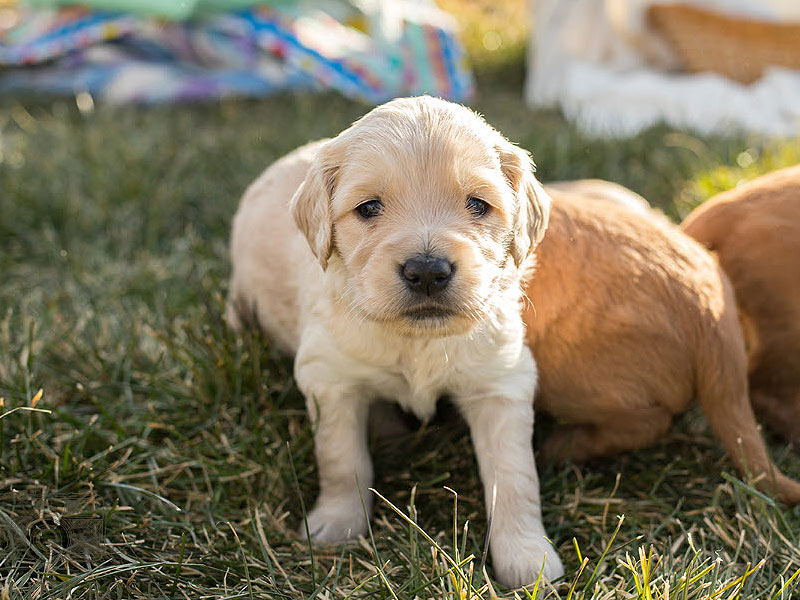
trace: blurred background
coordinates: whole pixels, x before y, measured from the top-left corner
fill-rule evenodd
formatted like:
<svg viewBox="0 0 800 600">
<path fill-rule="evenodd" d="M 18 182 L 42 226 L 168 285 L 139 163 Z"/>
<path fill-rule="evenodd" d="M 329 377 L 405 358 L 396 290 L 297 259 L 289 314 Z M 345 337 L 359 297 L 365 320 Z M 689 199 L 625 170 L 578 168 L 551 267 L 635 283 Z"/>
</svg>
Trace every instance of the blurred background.
<svg viewBox="0 0 800 600">
<path fill-rule="evenodd" d="M 374 104 L 399 96 L 427 93 L 462 102 L 475 98 L 474 68 L 479 79 L 499 63 L 517 61 L 526 73 L 524 93 L 528 106 L 557 106 L 584 131 L 597 136 L 631 135 L 660 122 L 709 134 L 739 130 L 784 136 L 797 134 L 800 117 L 800 4 L 791 0 L 692 0 L 531 0 L 528 7 L 520 0 L 491 3 L 478 0 L 442 0 L 440 8 L 431 0 L 274 0 L 257 4 L 249 0 L 85 0 L 2 0 L 0 18 L 0 92 L 75 95 L 84 108 L 96 102 L 149 104 L 212 100 L 229 96 L 259 97 L 283 91 L 336 90 L 344 96 Z M 519 61 L 527 44 L 527 65 Z"/>
</svg>

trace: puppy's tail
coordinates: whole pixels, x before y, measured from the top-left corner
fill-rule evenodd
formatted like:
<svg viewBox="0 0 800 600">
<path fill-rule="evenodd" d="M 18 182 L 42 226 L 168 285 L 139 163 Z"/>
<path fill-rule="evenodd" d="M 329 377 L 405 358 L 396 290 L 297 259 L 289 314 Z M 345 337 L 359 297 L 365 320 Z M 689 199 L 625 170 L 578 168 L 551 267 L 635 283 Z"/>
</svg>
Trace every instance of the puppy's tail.
<svg viewBox="0 0 800 600">
<path fill-rule="evenodd" d="M 771 460 L 754 415 L 748 392 L 746 353 L 742 334 L 735 310 L 735 304 L 730 284 L 725 280 L 727 302 L 716 331 L 704 337 L 705 341 L 698 350 L 700 354 L 698 363 L 697 382 L 698 399 L 707 417 L 711 427 L 733 461 L 746 477 L 752 477 L 758 488 L 789 504 L 800 504 L 800 483 L 784 475 Z"/>
</svg>

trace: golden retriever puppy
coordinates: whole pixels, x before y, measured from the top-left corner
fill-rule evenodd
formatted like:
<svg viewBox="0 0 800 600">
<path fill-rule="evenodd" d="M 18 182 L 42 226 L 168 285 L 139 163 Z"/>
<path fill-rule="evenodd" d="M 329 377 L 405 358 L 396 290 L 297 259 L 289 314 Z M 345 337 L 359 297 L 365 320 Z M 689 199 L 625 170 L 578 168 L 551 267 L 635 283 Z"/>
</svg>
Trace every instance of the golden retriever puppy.
<svg viewBox="0 0 800 600">
<path fill-rule="evenodd" d="M 599 179 L 583 179 L 577 180 L 549 182 L 544 187 L 549 192 L 553 191 L 580 197 L 613 202 L 628 209 L 643 215 L 659 215 L 650 206 L 645 198 L 620 184 Z"/>
<path fill-rule="evenodd" d="M 545 232 L 550 200 L 534 177 L 530 155 L 511 144 L 468 108 L 428 97 L 395 100 L 373 110 L 335 138 L 306 145 L 273 164 L 246 192 L 233 223 L 229 320 L 253 320 L 295 357 L 294 373 L 313 423 L 321 492 L 307 519 L 312 541 L 337 542 L 368 531 L 362 500 L 370 507 L 373 475 L 367 442 L 368 407 L 376 399 L 391 399 L 423 419 L 432 416 L 439 397 L 448 396 L 469 425 L 491 518 L 490 546 L 497 580 L 512 587 L 535 581 L 542 567 L 549 580 L 563 575 L 563 569 L 542 525 L 538 481 L 531 441 L 536 367 L 525 341 L 521 310 L 521 282 L 532 250 Z"/>
<path fill-rule="evenodd" d="M 754 408 L 768 425 L 791 441 L 800 442 L 800 165 L 780 170 L 712 198 L 693 211 L 682 225 L 683 230 L 715 253 L 722 267 L 732 282 L 747 343 L 750 391 Z"/>
<path fill-rule="evenodd" d="M 656 212 L 647 216 L 611 196 L 582 194 L 580 188 L 561 185 L 547 189 L 553 199 L 549 227 L 536 252 L 537 268 L 526 290 L 531 301 L 524 309 L 527 337 L 540 371 L 536 407 L 555 416 L 563 423 L 545 442 L 543 452 L 553 458 L 580 460 L 648 446 L 667 431 L 675 416 L 683 412 L 694 397 L 698 399 L 713 430 L 738 468 L 760 479 L 760 486 L 790 503 L 800 502 L 800 485 L 780 473 L 770 460 L 749 402 L 745 349 L 731 284 L 709 253 Z"/>
</svg>

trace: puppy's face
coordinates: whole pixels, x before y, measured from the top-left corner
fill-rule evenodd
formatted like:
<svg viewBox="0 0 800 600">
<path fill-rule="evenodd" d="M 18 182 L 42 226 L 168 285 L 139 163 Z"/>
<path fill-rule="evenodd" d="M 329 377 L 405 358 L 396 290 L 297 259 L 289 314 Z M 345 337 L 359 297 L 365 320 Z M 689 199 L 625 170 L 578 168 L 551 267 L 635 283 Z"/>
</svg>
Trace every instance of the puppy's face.
<svg viewBox="0 0 800 600">
<path fill-rule="evenodd" d="M 535 181 L 529 156 L 509 143 L 475 114 L 463 107 L 428 97 L 394 101 L 379 107 L 323 147 L 304 184 L 293 200 L 296 219 L 324 268 L 332 252 L 338 253 L 347 278 L 349 308 L 364 318 L 380 322 L 405 335 L 449 335 L 466 332 L 488 315 L 496 295 L 517 281 L 517 270 L 547 227 L 548 199 Z"/>
</svg>

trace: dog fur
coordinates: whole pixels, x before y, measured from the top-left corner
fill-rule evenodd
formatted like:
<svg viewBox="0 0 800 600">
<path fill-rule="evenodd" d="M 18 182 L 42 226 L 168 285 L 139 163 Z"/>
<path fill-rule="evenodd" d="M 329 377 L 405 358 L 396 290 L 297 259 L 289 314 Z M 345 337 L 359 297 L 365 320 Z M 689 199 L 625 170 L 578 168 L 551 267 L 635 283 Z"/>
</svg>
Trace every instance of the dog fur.
<svg viewBox="0 0 800 600">
<path fill-rule="evenodd" d="M 800 443 L 800 165 L 776 171 L 710 199 L 692 212 L 682 224 L 683 230 L 715 253 L 721 265 L 733 284 L 748 351 L 748 363 L 751 398 L 756 413 L 774 430 L 795 443 Z"/>
<path fill-rule="evenodd" d="M 469 109 L 429 97 L 395 100 L 377 108 L 335 138 L 306 145 L 271 165 L 245 193 L 233 224 L 231 251 L 233 262 L 228 318 L 235 327 L 246 321 L 256 322 L 295 359 L 295 379 L 306 399 L 314 430 L 321 493 L 308 516 L 309 533 L 314 542 L 338 542 L 368 531 L 362 501 L 371 508 L 372 468 L 367 446 L 367 413 L 372 400 L 391 399 L 423 419 L 432 416 L 438 397 L 449 396 L 469 425 L 491 520 L 490 544 L 496 579 L 512 587 L 535 581 L 543 565 L 548 580 L 563 575 L 563 569 L 542 525 L 538 481 L 531 442 L 536 366 L 525 343 L 521 313 L 521 279 L 528 269 L 530 252 L 545 232 L 550 200 L 534 177 L 530 156 L 510 143 Z M 430 318 L 411 296 L 401 274 L 408 256 L 434 252 L 455 264 L 451 283 Z M 359 216 L 360 206 L 377 201 L 383 204 L 377 217 Z M 490 206 L 484 216 L 466 209 L 470 198 L 479 198 Z"/>
<path fill-rule="evenodd" d="M 657 215 L 644 197 L 621 185 L 616 183 L 599 179 L 583 179 L 566 181 L 548 182 L 544 187 L 549 192 L 558 192 L 578 197 L 611 202 L 645 216 Z"/>
<path fill-rule="evenodd" d="M 536 409 L 546 411 L 563 423 L 544 443 L 543 453 L 552 459 L 582 460 L 650 445 L 667 431 L 676 415 L 682 413 L 696 396 L 712 428 L 735 464 L 782 500 L 792 503 L 800 502 L 800 485 L 781 474 L 770 460 L 751 409 L 748 392 L 745 348 L 730 282 L 709 253 L 657 213 L 631 209 L 631 202 L 620 202 L 618 192 L 585 194 L 585 185 L 561 184 L 548 189 L 553 200 L 548 231 L 536 251 L 537 269 L 527 288 L 528 302 L 524 312 L 528 340 L 540 369 Z"/>
</svg>

